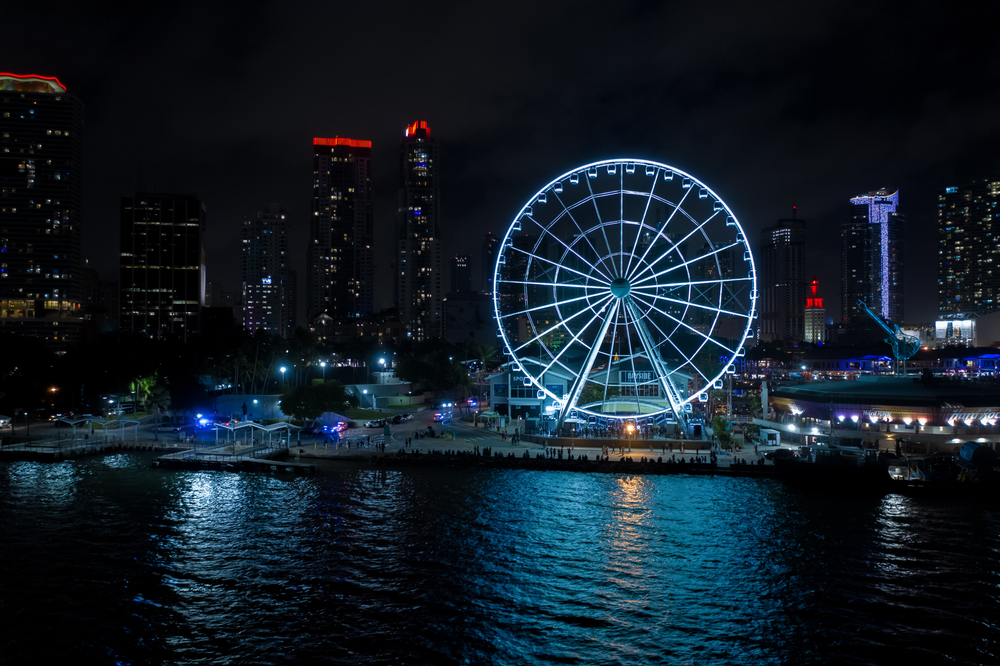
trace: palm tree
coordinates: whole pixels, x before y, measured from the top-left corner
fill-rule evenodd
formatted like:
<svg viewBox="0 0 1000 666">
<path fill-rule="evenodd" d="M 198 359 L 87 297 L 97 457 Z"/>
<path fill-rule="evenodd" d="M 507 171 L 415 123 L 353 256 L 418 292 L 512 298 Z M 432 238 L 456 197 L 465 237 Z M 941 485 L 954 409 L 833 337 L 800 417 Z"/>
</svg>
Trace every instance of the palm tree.
<svg viewBox="0 0 1000 666">
<path fill-rule="evenodd" d="M 138 377 L 130 381 L 128 385 L 128 390 L 132 395 L 134 399 L 134 407 L 137 412 L 139 404 L 144 404 L 150 392 L 157 381 L 156 372 L 152 376 Z"/>
<path fill-rule="evenodd" d="M 496 366 L 498 357 L 496 348 L 490 345 L 481 344 L 483 345 L 477 345 L 476 355 L 477 359 L 483 367 L 483 369 L 491 369 Z"/>
<path fill-rule="evenodd" d="M 144 405 L 147 412 L 152 410 L 154 414 L 154 440 L 158 439 L 158 432 L 157 428 L 158 422 L 158 416 L 161 410 L 165 410 L 171 406 L 171 397 L 169 392 L 166 387 L 160 384 L 155 384 L 148 392 L 144 401 Z"/>
</svg>

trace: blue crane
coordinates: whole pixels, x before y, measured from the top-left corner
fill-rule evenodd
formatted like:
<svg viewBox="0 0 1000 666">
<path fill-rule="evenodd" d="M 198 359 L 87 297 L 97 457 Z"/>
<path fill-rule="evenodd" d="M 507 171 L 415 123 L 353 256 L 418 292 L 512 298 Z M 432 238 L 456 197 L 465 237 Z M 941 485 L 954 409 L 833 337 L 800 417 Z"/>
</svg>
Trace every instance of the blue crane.
<svg viewBox="0 0 1000 666">
<path fill-rule="evenodd" d="M 917 337 L 903 333 L 897 325 L 890 326 L 882 317 L 868 307 L 862 300 L 858 300 L 858 305 L 887 332 L 889 336 L 885 341 L 891 346 L 896 363 L 895 372 L 899 374 L 901 361 L 904 375 L 906 360 L 914 356 L 920 347 L 920 342 Z"/>
</svg>

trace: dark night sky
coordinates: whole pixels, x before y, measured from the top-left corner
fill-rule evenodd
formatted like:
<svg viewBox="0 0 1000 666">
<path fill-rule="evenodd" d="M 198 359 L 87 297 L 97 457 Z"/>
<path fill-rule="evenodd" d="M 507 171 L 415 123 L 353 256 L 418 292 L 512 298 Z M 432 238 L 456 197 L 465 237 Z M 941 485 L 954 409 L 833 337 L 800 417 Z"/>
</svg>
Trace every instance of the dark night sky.
<svg viewBox="0 0 1000 666">
<path fill-rule="evenodd" d="M 459 251 L 477 255 L 484 231 L 501 232 L 530 194 L 556 176 L 587 161 L 632 156 L 665 162 L 701 178 L 731 205 L 756 245 L 759 229 L 789 214 L 793 200 L 808 223 L 807 273 L 817 273 L 830 313 L 839 314 L 839 224 L 848 215 L 848 198 L 883 186 L 900 189 L 901 211 L 907 216 L 905 304 L 908 321 L 930 321 L 935 314 L 935 189 L 969 178 L 1000 176 L 1000 59 L 995 30 L 1000 11 L 980 3 L 626 2 L 358 2 L 132 3 L 54 3 L 37 0 L 6 6 L 1 70 L 56 76 L 87 105 L 84 254 L 105 278 L 117 280 L 118 199 L 142 188 L 196 193 L 208 204 L 208 278 L 236 291 L 239 284 L 239 222 L 266 202 L 282 202 L 292 211 L 292 266 L 303 269 L 311 180 L 311 137 L 336 135 L 374 140 L 377 242 L 392 238 L 397 150 L 406 123 L 427 119 L 442 148 L 442 199 L 446 258 Z M 377 307 L 391 306 L 392 242 L 377 249 Z"/>
</svg>

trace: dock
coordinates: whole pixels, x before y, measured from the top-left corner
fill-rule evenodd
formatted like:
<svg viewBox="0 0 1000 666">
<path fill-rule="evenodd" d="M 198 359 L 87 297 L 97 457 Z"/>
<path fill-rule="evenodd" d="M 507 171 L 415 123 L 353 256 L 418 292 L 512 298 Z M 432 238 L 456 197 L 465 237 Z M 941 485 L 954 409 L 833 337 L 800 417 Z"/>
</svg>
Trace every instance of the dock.
<svg viewBox="0 0 1000 666">
<path fill-rule="evenodd" d="M 54 439 L 15 443 L 0 447 L 0 459 L 52 463 L 76 459 L 82 457 L 104 455 L 126 451 L 178 451 L 178 442 L 145 440 L 129 441 L 96 438 L 87 440 L 77 439 Z"/>
<path fill-rule="evenodd" d="M 229 444 L 185 450 L 159 457 L 151 463 L 153 467 L 167 469 L 237 471 L 278 472 L 297 474 L 312 474 L 315 470 L 315 465 L 278 459 L 288 455 L 288 445 L 261 444 L 257 445 L 241 445 L 230 443 Z"/>
</svg>

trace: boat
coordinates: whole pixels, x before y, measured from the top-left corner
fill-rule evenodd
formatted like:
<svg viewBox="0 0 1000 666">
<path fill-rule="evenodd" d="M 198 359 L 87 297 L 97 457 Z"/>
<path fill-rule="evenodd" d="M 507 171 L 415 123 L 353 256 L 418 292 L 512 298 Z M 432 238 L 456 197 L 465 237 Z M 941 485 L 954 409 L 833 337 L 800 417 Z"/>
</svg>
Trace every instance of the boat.
<svg viewBox="0 0 1000 666">
<path fill-rule="evenodd" d="M 774 463 L 781 479 L 790 485 L 800 485 L 813 488 L 820 487 L 834 487 L 844 489 L 882 491 L 888 488 L 888 468 L 890 457 L 894 458 L 894 454 L 880 453 L 876 450 L 863 448 L 857 444 L 860 440 L 835 440 L 820 436 L 815 443 L 792 449 L 792 456 L 774 456 Z"/>
<path fill-rule="evenodd" d="M 997 452 L 974 442 L 966 442 L 956 455 L 936 453 L 926 458 L 914 460 L 901 459 L 888 466 L 889 485 L 892 491 L 907 494 L 958 496 L 967 494 L 984 495 L 996 494 L 998 476 L 995 467 L 997 463 Z"/>
<path fill-rule="evenodd" d="M 822 436 L 815 443 L 792 450 L 793 456 L 774 457 L 774 463 L 782 480 L 790 485 L 817 488 L 869 492 L 889 492 L 913 495 L 952 497 L 996 494 L 998 476 L 996 471 L 997 453 L 988 447 L 982 447 L 974 442 L 966 443 L 956 455 L 937 454 L 921 459 L 901 457 L 896 454 L 862 447 L 859 440 L 836 440 Z"/>
</svg>

